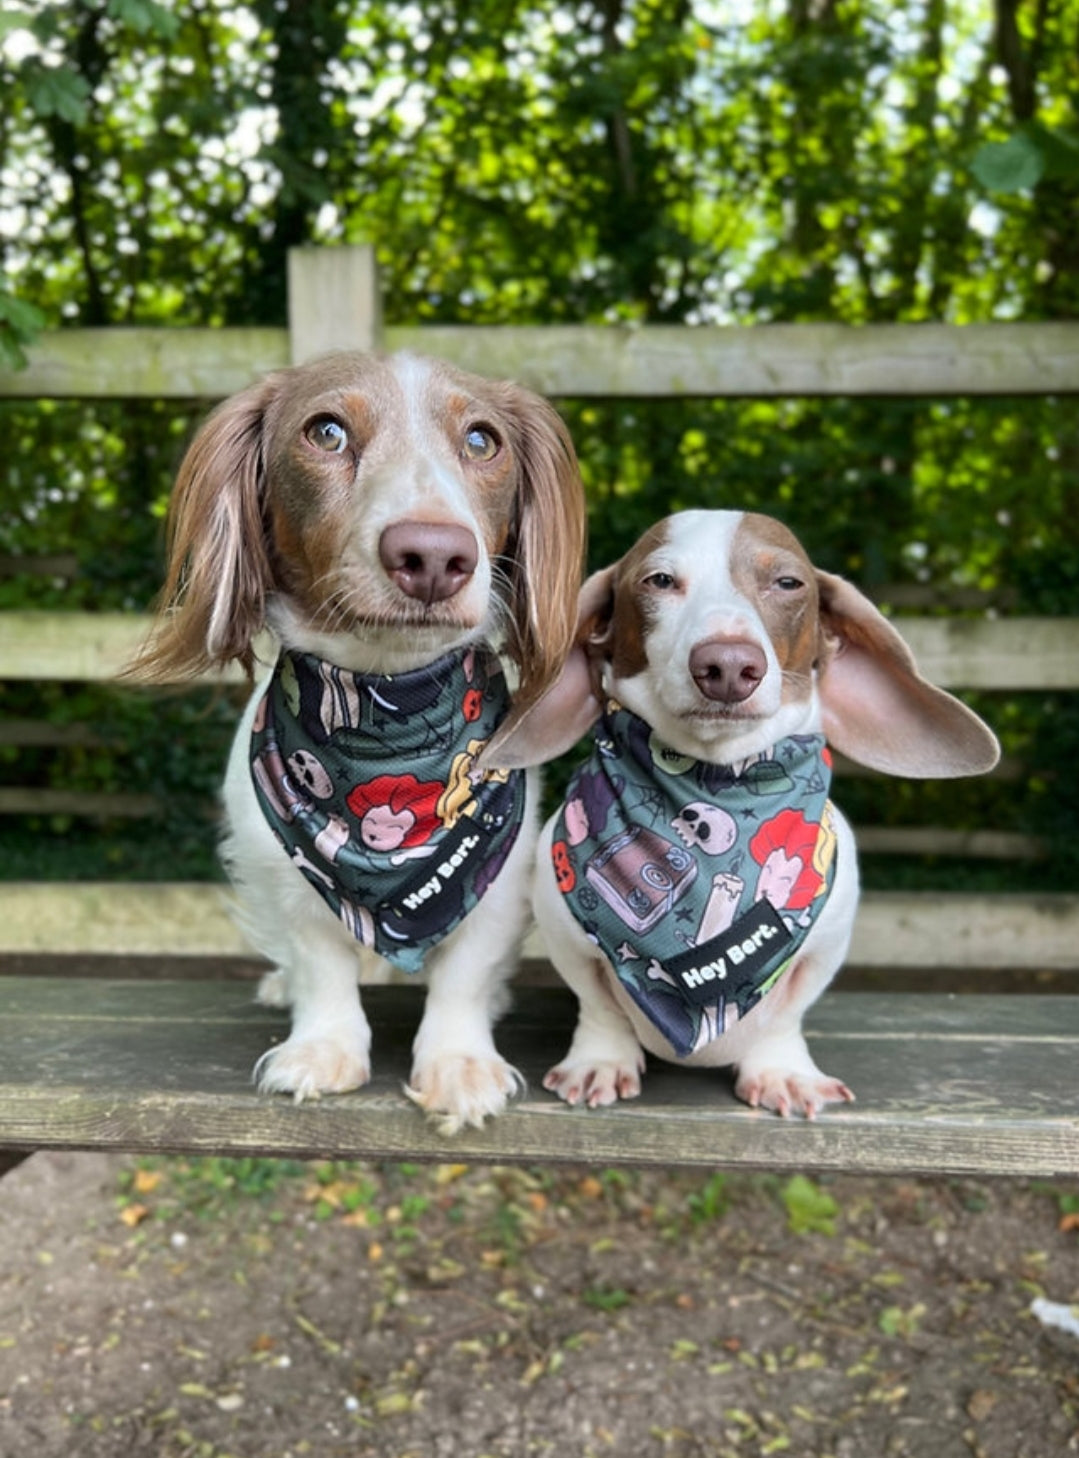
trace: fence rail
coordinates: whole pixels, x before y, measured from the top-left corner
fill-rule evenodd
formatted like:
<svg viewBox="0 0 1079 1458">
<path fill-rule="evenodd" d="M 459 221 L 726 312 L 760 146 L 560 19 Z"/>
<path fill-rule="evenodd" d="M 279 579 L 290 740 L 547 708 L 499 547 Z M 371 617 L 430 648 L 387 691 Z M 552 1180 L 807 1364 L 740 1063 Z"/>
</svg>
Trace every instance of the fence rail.
<svg viewBox="0 0 1079 1458">
<path fill-rule="evenodd" d="M 294 249 L 289 258 L 289 328 L 154 327 L 59 330 L 44 334 L 29 351 L 29 367 L 22 371 L 0 370 L 0 398 L 218 399 L 235 392 L 263 373 L 335 348 L 374 348 L 421 351 L 483 374 L 492 369 L 554 397 L 750 397 L 1035 395 L 1079 393 L 1079 324 L 1066 322 L 945 325 L 935 323 L 852 326 L 824 323 L 741 326 L 383 326 L 377 273 L 369 247 Z"/>
<path fill-rule="evenodd" d="M 752 326 L 447 326 L 387 327 L 375 341 L 381 349 L 420 351 L 482 374 L 496 361 L 498 372 L 554 397 L 660 397 L 999 396 L 1079 393 L 1079 324 L 999 324 L 959 326 L 932 324 L 849 326 L 834 324 L 771 324 Z M 43 334 L 31 350 L 25 371 L 0 371 L 0 398 L 218 399 L 233 393 L 263 374 L 291 363 L 290 331 L 270 328 L 115 328 L 58 330 Z M 359 346 L 358 330 L 338 332 L 326 347 Z"/>
<path fill-rule="evenodd" d="M 925 676 L 942 686 L 982 690 L 1079 690 L 1079 619 L 1012 618 L 1006 619 L 895 617 L 894 623 L 913 651 Z M 0 679 L 43 681 L 103 681 L 113 678 L 135 652 L 148 631 L 149 619 L 139 614 L 114 613 L 14 612 L 3 613 L 0 640 Z M 216 676 L 217 681 L 241 682 L 243 671 L 234 666 Z M 264 658 L 272 653 L 267 640 L 262 647 Z"/>
</svg>

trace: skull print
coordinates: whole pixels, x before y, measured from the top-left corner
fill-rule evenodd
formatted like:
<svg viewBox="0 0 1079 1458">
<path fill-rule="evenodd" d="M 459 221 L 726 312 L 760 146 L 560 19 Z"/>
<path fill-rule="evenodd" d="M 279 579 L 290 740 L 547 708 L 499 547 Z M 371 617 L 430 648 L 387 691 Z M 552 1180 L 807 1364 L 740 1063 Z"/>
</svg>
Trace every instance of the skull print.
<svg viewBox="0 0 1079 1458">
<path fill-rule="evenodd" d="M 328 799 L 333 793 L 333 784 L 329 774 L 319 759 L 308 751 L 300 749 L 293 753 L 288 760 L 288 766 L 291 777 L 298 788 L 318 800 Z"/>
<path fill-rule="evenodd" d="M 730 814 L 717 806 L 699 801 L 686 804 L 670 825 L 686 846 L 696 848 L 709 855 L 718 855 L 724 853 L 733 845 L 737 835 L 736 823 Z"/>
</svg>

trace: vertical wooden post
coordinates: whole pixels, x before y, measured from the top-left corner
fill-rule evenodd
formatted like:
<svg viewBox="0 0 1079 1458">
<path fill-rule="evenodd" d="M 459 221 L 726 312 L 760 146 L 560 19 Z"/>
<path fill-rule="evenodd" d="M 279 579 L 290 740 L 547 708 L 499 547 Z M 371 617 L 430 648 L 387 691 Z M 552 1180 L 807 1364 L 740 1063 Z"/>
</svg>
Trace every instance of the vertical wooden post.
<svg viewBox="0 0 1079 1458">
<path fill-rule="evenodd" d="M 328 351 L 342 349 L 369 350 L 381 347 L 381 306 L 374 249 L 364 246 L 333 246 L 290 249 L 288 257 L 288 309 L 291 363 L 302 363 Z"/>
</svg>

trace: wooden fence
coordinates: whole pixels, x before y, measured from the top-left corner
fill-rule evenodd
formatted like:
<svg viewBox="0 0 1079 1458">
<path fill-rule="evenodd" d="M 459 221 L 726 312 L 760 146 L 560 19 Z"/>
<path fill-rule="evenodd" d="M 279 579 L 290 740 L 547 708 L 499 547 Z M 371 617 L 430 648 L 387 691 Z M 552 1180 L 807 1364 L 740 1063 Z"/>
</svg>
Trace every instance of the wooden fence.
<svg viewBox="0 0 1079 1458">
<path fill-rule="evenodd" d="M 28 369 L 0 372 L 0 398 L 171 398 L 210 402 L 242 388 L 262 373 L 338 348 L 412 349 L 482 373 L 512 377 L 552 397 L 716 397 L 1034 395 L 1079 394 L 1079 324 L 1039 324 L 846 326 L 821 324 L 744 327 L 468 326 L 383 327 L 374 258 L 366 248 L 295 250 L 289 260 L 289 328 L 67 330 L 46 334 L 30 349 Z M 33 886 L 0 882 L 0 954 L 62 951 L 235 953 L 240 947 L 211 887 Z M 1012 966 L 1035 924 L 1043 967 L 1074 967 L 1079 934 L 1079 897 L 996 897 L 992 908 L 978 898 L 865 897 L 853 954 L 862 963 L 924 965 L 929 949 L 948 936 L 966 965 Z M 928 677 L 954 689 L 1079 689 L 1079 619 L 904 617 L 897 622 Z M 0 679 L 101 681 L 110 677 L 140 639 L 146 624 L 136 615 L 20 612 L 0 614 Z M 950 832 L 952 850 L 990 854 L 1023 852 L 1015 841 L 988 828 L 978 832 Z M 15 787 L 0 794 L 0 811 L 48 810 L 47 800 Z M 911 848 L 915 836 L 878 835 L 879 848 Z M 7 726 L 6 742 L 32 742 L 33 726 Z M 147 797 L 133 797 L 123 813 L 147 814 Z M 81 806 L 85 814 L 102 810 L 92 797 Z"/>
</svg>

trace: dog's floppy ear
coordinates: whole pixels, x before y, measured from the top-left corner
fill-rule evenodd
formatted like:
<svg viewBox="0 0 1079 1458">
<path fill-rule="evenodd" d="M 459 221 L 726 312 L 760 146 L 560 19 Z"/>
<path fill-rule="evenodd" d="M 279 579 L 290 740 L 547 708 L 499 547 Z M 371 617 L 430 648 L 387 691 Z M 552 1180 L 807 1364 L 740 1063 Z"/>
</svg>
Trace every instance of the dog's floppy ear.
<svg viewBox="0 0 1079 1458">
<path fill-rule="evenodd" d="M 523 710 L 538 700 L 555 684 L 574 639 L 574 603 L 581 577 L 586 535 L 584 491 L 574 447 L 565 424 L 547 400 L 520 386 L 505 382 L 500 387 L 502 400 L 513 423 L 513 439 L 521 465 L 515 535 L 506 566 L 509 585 L 509 631 L 505 648 L 520 670 L 516 696 Z"/>
<path fill-rule="evenodd" d="M 818 571 L 821 621 L 826 643 L 819 683 L 825 733 L 830 743 L 849 758 L 885 773 L 918 778 L 945 778 L 984 773 L 997 763 L 1000 751 L 997 739 L 979 717 L 950 694 L 930 684 L 920 674 L 910 650 L 894 627 L 856 588 L 842 578 Z"/>
<path fill-rule="evenodd" d="M 614 568 L 607 568 L 590 576 L 580 589 L 574 642 L 559 678 L 540 698 L 507 719 L 478 758 L 480 769 L 517 769 L 542 764 L 566 752 L 584 736 L 599 715 L 601 704 L 597 652 L 609 625 L 613 601 Z"/>
<path fill-rule="evenodd" d="M 279 376 L 271 376 L 221 404 L 199 430 L 182 461 L 170 503 L 167 527 L 168 565 L 155 623 L 147 642 L 124 676 L 142 682 L 167 682 L 190 677 L 238 659 L 250 674 L 253 664 L 252 640 L 263 625 L 266 596 L 273 582 L 263 520 L 263 416 L 268 405 L 276 396 Z"/>
</svg>

